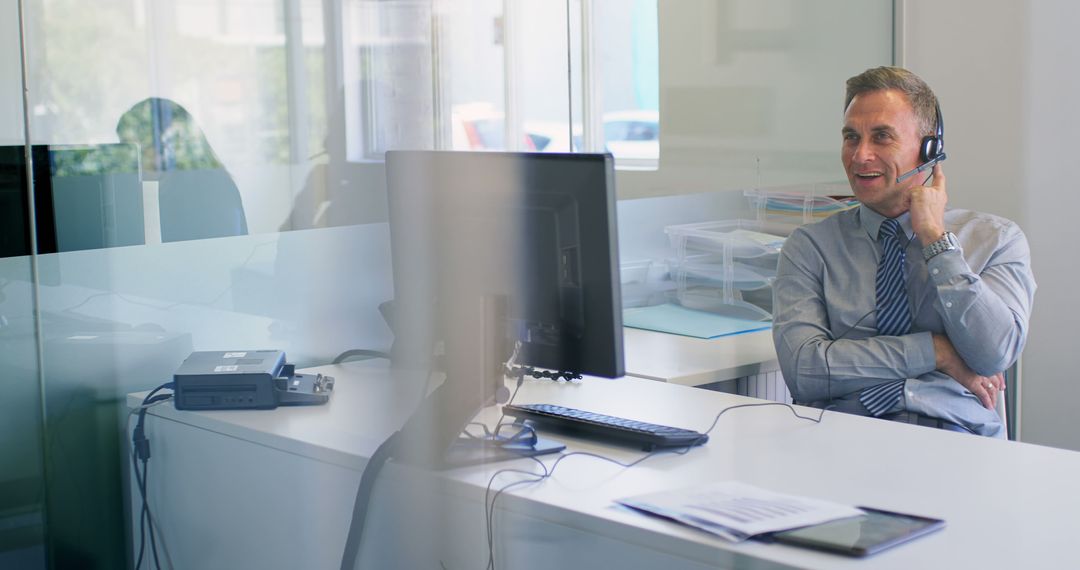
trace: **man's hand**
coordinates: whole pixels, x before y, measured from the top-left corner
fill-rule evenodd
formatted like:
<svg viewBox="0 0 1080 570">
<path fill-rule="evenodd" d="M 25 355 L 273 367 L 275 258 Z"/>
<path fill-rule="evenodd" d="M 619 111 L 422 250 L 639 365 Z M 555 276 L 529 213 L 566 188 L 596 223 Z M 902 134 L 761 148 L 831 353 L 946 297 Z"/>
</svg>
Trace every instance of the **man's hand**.
<svg viewBox="0 0 1080 570">
<path fill-rule="evenodd" d="M 909 190 L 910 202 L 909 210 L 912 227 L 923 247 L 940 239 L 945 232 L 944 217 L 945 208 L 948 198 L 946 190 L 946 180 L 942 171 L 941 163 L 936 163 L 932 171 L 932 184 L 928 186 L 914 186 Z"/>
<path fill-rule="evenodd" d="M 954 379 L 975 395 L 987 409 L 994 409 L 999 392 L 1005 389 L 1004 375 L 1000 372 L 991 376 L 981 376 L 970 369 L 956 351 L 948 337 L 940 334 L 933 334 L 936 363 L 936 368 Z"/>
</svg>

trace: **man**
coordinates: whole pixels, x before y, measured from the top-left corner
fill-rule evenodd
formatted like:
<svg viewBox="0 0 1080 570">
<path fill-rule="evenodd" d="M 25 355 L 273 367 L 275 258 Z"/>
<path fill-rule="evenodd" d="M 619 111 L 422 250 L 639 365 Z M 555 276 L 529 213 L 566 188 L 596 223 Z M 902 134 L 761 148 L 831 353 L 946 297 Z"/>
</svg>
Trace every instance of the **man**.
<svg viewBox="0 0 1080 570">
<path fill-rule="evenodd" d="M 842 133 L 842 161 L 859 207 L 795 230 L 783 247 L 774 288 L 774 340 L 785 381 L 798 403 L 1002 438 L 1006 430 L 994 407 L 1004 388 L 1003 371 L 1013 364 L 1024 347 L 1035 287 L 1026 239 L 1014 222 L 987 214 L 947 208 L 946 180 L 939 162 L 930 173 L 906 174 L 939 155 L 941 119 L 936 97 L 922 80 L 907 70 L 882 66 L 848 79 Z M 919 152 L 927 142 L 938 147 Z"/>
</svg>

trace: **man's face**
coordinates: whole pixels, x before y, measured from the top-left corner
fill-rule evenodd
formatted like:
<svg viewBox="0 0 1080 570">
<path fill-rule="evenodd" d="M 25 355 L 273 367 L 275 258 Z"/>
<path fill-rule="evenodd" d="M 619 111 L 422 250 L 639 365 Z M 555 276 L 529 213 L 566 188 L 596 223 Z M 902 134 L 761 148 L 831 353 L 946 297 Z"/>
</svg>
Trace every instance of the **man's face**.
<svg viewBox="0 0 1080 570">
<path fill-rule="evenodd" d="M 898 90 L 880 90 L 857 95 L 846 110 L 843 130 L 842 161 L 854 195 L 862 203 L 886 217 L 895 217 L 907 211 L 910 203 L 908 189 L 922 183 L 923 178 L 917 175 L 897 185 L 896 177 L 918 166 L 921 140 L 918 118 L 906 97 Z"/>
</svg>

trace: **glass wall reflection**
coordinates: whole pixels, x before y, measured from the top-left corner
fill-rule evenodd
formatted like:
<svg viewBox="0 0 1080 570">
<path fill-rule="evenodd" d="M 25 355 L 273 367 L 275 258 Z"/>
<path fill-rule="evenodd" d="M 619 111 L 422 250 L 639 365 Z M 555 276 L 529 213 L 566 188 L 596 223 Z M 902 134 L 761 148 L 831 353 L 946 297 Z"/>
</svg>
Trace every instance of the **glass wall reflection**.
<svg viewBox="0 0 1080 570">
<path fill-rule="evenodd" d="M 24 0 L 0 4 L 0 301 L 0 364 L 5 395 L 0 406 L 0 565 L 121 568 L 134 564 L 145 541 L 130 465 L 131 418 L 126 397 L 164 384 L 192 351 L 278 349 L 299 367 L 325 365 L 350 348 L 388 352 L 394 341 L 384 303 L 394 297 L 384 154 L 399 149 L 562 152 L 609 151 L 625 166 L 650 169 L 650 179 L 619 173 L 631 195 L 676 193 L 746 182 L 750 156 L 762 156 L 763 181 L 826 175 L 816 144 L 803 130 L 770 154 L 782 129 L 767 119 L 796 106 L 787 90 L 813 78 L 833 47 L 800 58 L 801 49 L 844 28 L 785 1 L 761 10 L 745 2 L 691 2 L 613 1 L 429 0 Z M 239 452 L 223 437 L 217 455 L 171 470 L 169 446 L 156 446 L 150 462 L 150 498 L 175 568 L 251 563 L 255 547 L 271 567 L 292 523 L 317 520 L 319 532 L 304 537 L 289 556 L 330 561 L 321 540 L 344 540 L 342 516 L 352 496 L 326 497 L 323 489 L 354 485 L 362 460 L 321 457 L 328 470 L 301 465 L 288 473 L 307 485 L 286 499 L 271 494 L 275 474 L 259 473 L 261 448 Z M 249 510 L 198 501 L 196 482 L 234 483 L 232 477 L 250 477 L 244 498 L 285 518 L 253 521 Z M 391 386 L 377 396 L 373 417 L 404 419 L 419 391 Z M 371 452 L 370 417 L 338 408 L 344 427 L 330 437 Z M 882 40 L 865 59 L 874 64 L 891 40 Z M 717 164 L 734 165 L 732 178 L 716 178 Z M 886 34 L 892 21 L 874 20 L 875 33 Z M 27 83 L 23 86 L 20 47 L 27 53 Z M 25 35 L 19 36 L 19 6 L 25 10 Z M 481 517 L 466 534 L 482 534 Z"/>
<path fill-rule="evenodd" d="M 31 245 L 26 155 L 20 49 L 19 8 L 16 2 L 0 2 L 0 115 L 0 371 L 0 389 L 3 393 L 0 405 L 0 568 L 45 568 L 45 472 L 43 459 L 42 390 L 34 316 L 34 259 L 30 257 Z M 46 277 L 49 261 L 38 259 L 42 275 Z"/>
</svg>

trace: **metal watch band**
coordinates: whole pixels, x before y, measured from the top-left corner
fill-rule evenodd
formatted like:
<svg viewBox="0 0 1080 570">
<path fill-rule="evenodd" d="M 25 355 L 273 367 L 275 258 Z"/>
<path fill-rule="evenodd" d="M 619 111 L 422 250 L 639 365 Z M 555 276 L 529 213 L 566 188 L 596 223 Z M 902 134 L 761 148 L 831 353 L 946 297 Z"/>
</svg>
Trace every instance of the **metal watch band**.
<svg viewBox="0 0 1080 570">
<path fill-rule="evenodd" d="M 945 232 L 942 237 L 923 248 L 923 257 L 927 261 L 939 254 L 947 251 L 959 249 L 959 244 L 955 235 L 951 232 Z"/>
</svg>

